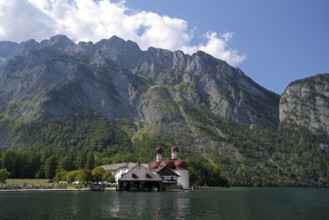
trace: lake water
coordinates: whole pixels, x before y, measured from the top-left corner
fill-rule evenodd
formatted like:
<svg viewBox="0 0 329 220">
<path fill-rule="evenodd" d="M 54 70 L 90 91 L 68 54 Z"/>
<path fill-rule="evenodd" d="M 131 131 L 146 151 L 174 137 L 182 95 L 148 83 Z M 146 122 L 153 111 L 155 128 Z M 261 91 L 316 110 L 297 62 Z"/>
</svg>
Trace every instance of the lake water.
<svg viewBox="0 0 329 220">
<path fill-rule="evenodd" d="M 319 219 L 329 219 L 329 189 L 299 188 L 231 188 L 211 191 L 169 192 L 120 192 L 110 191 L 100 192 L 78 191 L 68 191 L 18 192 L 0 192 L 0 219 L 118 219 L 218 219 L 222 220 L 229 219 L 236 219 L 251 220 L 260 219 L 264 220 L 279 219 L 295 220 L 308 219 L 316 220 Z"/>
</svg>

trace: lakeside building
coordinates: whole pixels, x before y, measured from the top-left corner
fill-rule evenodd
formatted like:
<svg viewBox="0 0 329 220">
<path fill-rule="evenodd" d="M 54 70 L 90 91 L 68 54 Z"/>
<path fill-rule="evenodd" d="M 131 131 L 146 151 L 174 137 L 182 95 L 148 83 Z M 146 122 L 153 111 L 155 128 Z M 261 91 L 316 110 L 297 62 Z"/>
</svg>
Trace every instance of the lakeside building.
<svg viewBox="0 0 329 220">
<path fill-rule="evenodd" d="M 171 180 L 172 181 L 177 181 L 177 185 L 183 188 L 184 189 L 188 189 L 190 188 L 189 183 L 189 173 L 187 164 L 184 160 L 180 159 L 179 158 L 179 153 L 178 149 L 176 145 L 171 146 L 171 159 L 168 159 L 162 160 L 162 149 L 160 145 L 156 149 L 156 162 L 152 163 L 150 167 L 150 170 L 157 173 L 165 181 Z M 168 174 L 169 171 L 171 171 L 171 174 Z"/>
<path fill-rule="evenodd" d="M 117 190 L 120 191 L 124 190 L 125 191 L 161 191 L 163 190 L 162 185 L 162 179 L 160 178 L 152 172 L 151 172 L 141 164 L 137 164 L 120 178 L 118 180 Z"/>
<path fill-rule="evenodd" d="M 124 174 L 129 172 L 129 170 L 130 170 L 138 164 L 139 163 L 130 162 L 127 162 L 123 163 L 119 163 L 106 165 L 100 166 L 103 167 L 106 171 L 110 171 L 114 177 L 117 184 L 118 184 L 118 181 Z M 140 164 L 143 166 L 148 169 L 149 169 L 149 164 Z"/>
<path fill-rule="evenodd" d="M 161 190 L 165 189 L 176 188 L 189 189 L 189 173 L 187 163 L 183 160 L 179 158 L 178 149 L 176 145 L 171 146 L 171 158 L 163 160 L 162 155 L 163 151 L 161 146 L 156 147 L 156 161 L 150 164 L 146 164 L 134 163 L 130 162 L 106 165 L 101 166 L 106 170 L 110 171 L 115 178 L 119 190 Z"/>
</svg>

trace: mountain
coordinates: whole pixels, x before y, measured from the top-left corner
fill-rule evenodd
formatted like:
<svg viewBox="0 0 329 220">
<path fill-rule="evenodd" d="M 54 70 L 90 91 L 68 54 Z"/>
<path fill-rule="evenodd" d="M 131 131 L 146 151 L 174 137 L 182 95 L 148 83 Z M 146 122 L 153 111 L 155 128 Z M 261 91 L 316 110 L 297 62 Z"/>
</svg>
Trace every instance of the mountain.
<svg viewBox="0 0 329 220">
<path fill-rule="evenodd" d="M 65 36 L 56 36 L 38 43 L 32 40 L 17 44 L 3 41 L 0 46 L 5 49 L 2 57 L 9 60 L 3 66 L 0 74 L 1 98 L 1 105 L 4 111 L 10 114 L 15 113 L 22 123 L 34 121 L 40 118 L 63 118 L 80 113 L 81 110 L 102 112 L 108 119 L 125 118 L 142 123 L 144 127 L 151 128 L 157 133 L 157 128 L 168 128 L 180 127 L 190 133 L 193 129 L 184 115 L 179 104 L 183 102 L 204 107 L 213 114 L 248 125 L 257 124 L 274 131 L 278 128 L 278 110 L 279 96 L 265 89 L 254 82 L 241 71 L 230 66 L 225 62 L 214 58 L 207 54 L 200 51 L 190 56 L 179 51 L 173 52 L 160 49 L 150 48 L 146 51 L 141 51 L 136 43 L 129 41 L 125 41 L 115 36 L 107 40 L 103 40 L 95 44 L 91 43 L 81 42 L 77 45 Z"/>
<path fill-rule="evenodd" d="M 301 121 L 303 111 L 298 112 L 295 118 L 295 108 L 305 109 L 304 104 L 310 101 L 309 108 L 314 107 L 314 112 L 321 110 L 320 121 L 317 126 L 323 130 L 327 125 L 321 121 L 326 115 L 327 106 L 324 98 L 328 83 L 319 84 L 316 95 L 300 101 L 290 95 L 292 91 L 297 91 L 304 86 L 292 89 L 296 83 L 292 83 L 281 97 L 257 84 L 241 70 L 232 66 L 201 51 L 188 55 L 180 51 L 170 51 L 151 47 L 143 52 L 137 44 L 131 41 L 126 41 L 115 36 L 98 42 L 80 42 L 76 44 L 65 36 L 59 35 L 40 42 L 29 40 L 19 44 L 10 42 L 0 42 L 0 149 L 19 149 L 26 152 L 53 153 L 95 151 L 100 164 L 109 160 L 113 161 L 136 160 L 143 162 L 148 162 L 154 159 L 154 147 L 159 144 L 168 147 L 173 143 L 180 147 L 182 157 L 207 159 L 212 167 L 218 166 L 233 185 L 329 185 L 329 156 L 326 151 L 329 141 L 327 133 L 317 133 L 310 129 L 315 123 L 311 120 Z M 311 165 L 306 161 L 314 161 Z"/>
<path fill-rule="evenodd" d="M 329 74 L 320 74 L 304 79 L 295 81 L 289 84 L 282 96 L 280 100 L 280 122 L 288 124 L 295 124 L 306 127 L 314 131 L 329 133 Z"/>
</svg>

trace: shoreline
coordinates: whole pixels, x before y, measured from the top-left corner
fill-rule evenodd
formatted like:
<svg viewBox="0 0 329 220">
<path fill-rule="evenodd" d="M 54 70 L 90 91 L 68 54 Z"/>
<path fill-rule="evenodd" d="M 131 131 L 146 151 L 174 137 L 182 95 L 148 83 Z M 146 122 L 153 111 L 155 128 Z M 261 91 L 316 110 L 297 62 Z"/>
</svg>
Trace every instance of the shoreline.
<svg viewBox="0 0 329 220">
<path fill-rule="evenodd" d="M 0 193 L 3 192 L 34 192 L 51 191 L 92 191 L 89 187 L 86 187 L 82 188 L 47 188 L 31 189 L 27 188 L 19 189 L 0 189 Z M 116 189 L 114 188 L 105 188 L 105 191 L 113 191 Z"/>
</svg>

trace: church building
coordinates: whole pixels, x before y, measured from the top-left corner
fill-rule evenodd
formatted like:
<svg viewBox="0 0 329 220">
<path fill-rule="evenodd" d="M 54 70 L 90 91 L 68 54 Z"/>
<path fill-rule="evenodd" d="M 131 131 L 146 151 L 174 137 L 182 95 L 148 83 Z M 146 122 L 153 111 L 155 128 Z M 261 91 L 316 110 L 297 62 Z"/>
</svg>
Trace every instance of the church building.
<svg viewBox="0 0 329 220">
<path fill-rule="evenodd" d="M 156 147 L 156 162 L 152 163 L 150 167 L 150 170 L 158 174 L 158 176 L 162 177 L 164 185 L 167 181 L 171 181 L 176 180 L 178 186 L 183 188 L 184 189 L 188 189 L 190 188 L 189 183 L 189 173 L 187 163 L 183 160 L 179 158 L 179 153 L 178 149 L 176 145 L 171 146 L 171 159 L 167 159 L 163 160 L 162 155 L 163 151 L 161 146 Z M 166 169 L 167 171 L 167 175 L 163 174 Z M 168 174 L 168 170 L 169 172 L 171 171 L 172 172 Z"/>
</svg>

